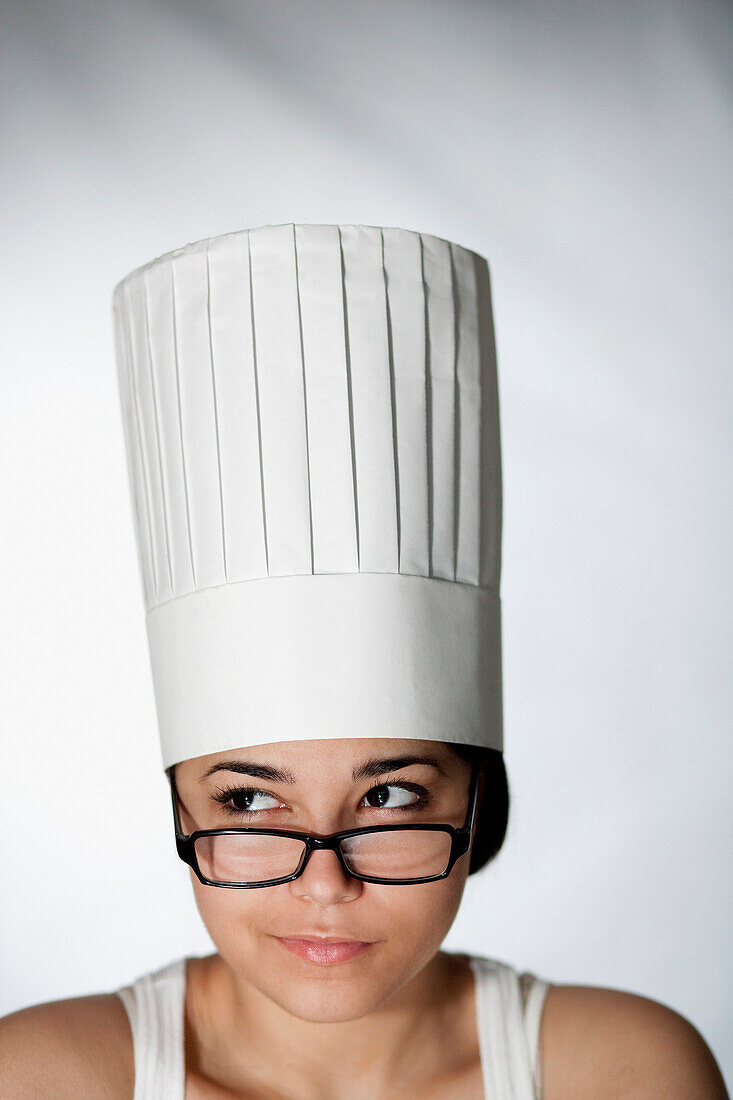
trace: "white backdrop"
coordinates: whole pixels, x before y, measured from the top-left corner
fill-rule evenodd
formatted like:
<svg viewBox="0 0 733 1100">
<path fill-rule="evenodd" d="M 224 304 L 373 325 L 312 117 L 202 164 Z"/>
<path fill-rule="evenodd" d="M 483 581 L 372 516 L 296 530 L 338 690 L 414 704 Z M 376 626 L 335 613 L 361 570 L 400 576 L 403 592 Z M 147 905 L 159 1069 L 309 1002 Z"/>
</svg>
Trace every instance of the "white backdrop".
<svg viewBox="0 0 733 1100">
<path fill-rule="evenodd" d="M 496 863 L 470 883 L 446 947 L 494 956 L 558 982 L 612 986 L 660 999 L 692 1019 L 733 1081 L 732 798 L 730 627 L 730 347 L 729 178 L 731 6 L 709 0 L 538 0 L 521 4 L 426 0 L 93 3 L 27 0 L 4 6 L 0 434 L 3 599 L 0 806 L 2 875 L 0 1014 L 37 1002 L 115 988 L 183 954 L 212 950 L 174 848 L 167 787 L 160 761 L 113 357 L 110 291 L 127 271 L 168 250 L 209 235 L 278 222 L 353 222 L 407 227 L 447 237 L 487 256 L 492 274 L 500 379 L 505 505 L 503 580 L 506 748 L 512 803 L 508 840 Z"/>
</svg>

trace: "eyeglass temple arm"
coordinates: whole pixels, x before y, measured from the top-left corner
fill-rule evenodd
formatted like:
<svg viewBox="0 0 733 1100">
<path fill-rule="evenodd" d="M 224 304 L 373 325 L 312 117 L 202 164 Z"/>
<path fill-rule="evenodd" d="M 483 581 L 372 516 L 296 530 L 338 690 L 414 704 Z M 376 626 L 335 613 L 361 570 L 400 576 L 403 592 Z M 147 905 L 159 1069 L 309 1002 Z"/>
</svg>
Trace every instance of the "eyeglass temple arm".
<svg viewBox="0 0 733 1100">
<path fill-rule="evenodd" d="M 474 766 L 472 777 L 472 787 L 471 785 L 472 794 L 471 803 L 467 813 L 466 821 L 462 831 L 467 832 L 470 836 L 475 818 L 477 806 L 479 790 L 479 786 L 481 779 L 481 769 Z"/>
<path fill-rule="evenodd" d="M 166 773 L 170 784 L 172 805 L 174 821 L 175 838 L 183 840 L 187 839 L 187 834 L 183 834 L 182 826 L 178 809 L 178 804 L 177 790 L 174 775 L 174 766 Z"/>
</svg>

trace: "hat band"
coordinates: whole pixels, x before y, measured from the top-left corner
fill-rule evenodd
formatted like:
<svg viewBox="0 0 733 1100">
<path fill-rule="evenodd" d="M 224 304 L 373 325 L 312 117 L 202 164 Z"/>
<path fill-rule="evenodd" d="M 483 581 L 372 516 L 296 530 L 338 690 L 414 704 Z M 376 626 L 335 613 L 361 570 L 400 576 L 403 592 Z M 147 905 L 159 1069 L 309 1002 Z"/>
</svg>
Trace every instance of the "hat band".
<svg viewBox="0 0 733 1100">
<path fill-rule="evenodd" d="M 494 589 L 432 577 L 387 573 L 280 575 L 211 587 L 171 600 L 151 610 L 146 618 L 164 768 L 182 760 L 245 746 L 292 740 L 334 738 L 414 738 L 481 745 L 502 751 L 501 637 L 499 593 Z"/>
</svg>

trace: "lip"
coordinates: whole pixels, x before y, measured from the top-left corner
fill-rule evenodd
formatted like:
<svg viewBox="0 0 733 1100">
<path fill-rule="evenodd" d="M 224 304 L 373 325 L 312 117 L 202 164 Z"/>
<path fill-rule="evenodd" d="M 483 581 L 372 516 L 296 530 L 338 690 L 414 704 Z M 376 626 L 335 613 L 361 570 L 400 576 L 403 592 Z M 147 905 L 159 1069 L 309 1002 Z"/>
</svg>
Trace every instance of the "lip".
<svg viewBox="0 0 733 1100">
<path fill-rule="evenodd" d="M 281 937 L 274 937 L 283 947 L 292 953 L 308 961 L 320 964 L 330 965 L 348 961 L 362 954 L 373 946 L 373 942 L 350 940 L 341 940 L 331 937 L 289 938 Z"/>
<path fill-rule="evenodd" d="M 366 943 L 370 941 L 360 941 L 352 937 L 335 935 L 322 935 L 318 933 L 295 933 L 290 936 L 284 937 L 275 937 L 283 939 L 314 942 L 319 943 Z"/>
</svg>

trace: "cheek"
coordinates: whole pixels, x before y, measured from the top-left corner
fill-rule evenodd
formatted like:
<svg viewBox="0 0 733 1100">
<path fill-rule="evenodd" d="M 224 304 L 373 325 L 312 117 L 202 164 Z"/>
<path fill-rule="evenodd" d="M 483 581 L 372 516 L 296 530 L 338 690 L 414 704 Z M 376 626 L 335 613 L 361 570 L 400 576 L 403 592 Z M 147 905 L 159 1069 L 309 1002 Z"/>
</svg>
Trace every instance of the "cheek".
<svg viewBox="0 0 733 1100">
<path fill-rule="evenodd" d="M 271 901 L 264 896 L 273 890 L 241 890 L 207 886 L 201 883 L 191 869 L 190 876 L 198 911 L 213 941 L 222 954 L 226 955 L 226 947 L 234 941 L 241 940 L 250 932 L 254 932 L 266 917 L 271 907 Z"/>
<path fill-rule="evenodd" d="M 455 867 L 449 878 L 433 883 L 404 888 L 403 917 L 401 928 L 405 940 L 414 939 L 413 949 L 425 956 L 427 962 L 437 950 L 452 926 L 460 905 L 465 886 L 466 876 L 459 867 Z"/>
</svg>

